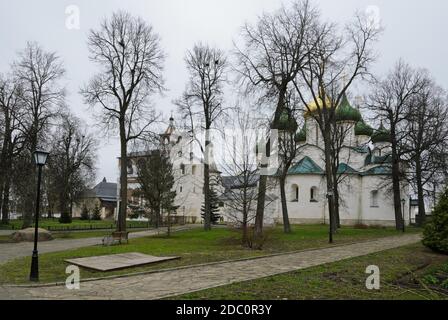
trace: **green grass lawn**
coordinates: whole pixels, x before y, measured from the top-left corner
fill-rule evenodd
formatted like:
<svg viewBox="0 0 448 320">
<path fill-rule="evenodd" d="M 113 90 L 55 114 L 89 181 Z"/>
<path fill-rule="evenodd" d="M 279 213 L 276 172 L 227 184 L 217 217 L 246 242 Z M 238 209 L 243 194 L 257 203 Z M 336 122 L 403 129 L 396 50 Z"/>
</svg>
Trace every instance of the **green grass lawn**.
<svg viewBox="0 0 448 320">
<path fill-rule="evenodd" d="M 350 299 L 375 300 L 387 300 L 448 299 L 448 256 L 436 254 L 418 244 L 409 246 L 320 266 L 284 274 L 215 288 L 170 298 L 184 300 L 194 299 L 221 300 L 319 300 L 333 299 L 346 300 Z M 365 284 L 367 276 L 365 270 L 368 265 L 375 265 L 380 268 L 381 278 L 381 285 L 380 290 L 367 290 Z"/>
<path fill-rule="evenodd" d="M 39 227 L 41 228 L 53 230 L 58 229 L 66 230 L 75 229 L 89 229 L 91 226 L 93 229 L 106 228 L 115 228 L 115 221 L 105 220 L 98 221 L 92 220 L 87 220 L 73 219 L 72 223 L 68 224 L 59 223 L 58 219 L 48 219 L 44 218 L 39 220 Z M 0 224 L 0 230 L 17 230 L 21 229 L 23 222 L 22 220 L 11 220 L 9 224 L 7 225 Z M 127 223 L 128 227 L 132 227 L 147 228 L 147 223 L 139 221 L 128 221 Z"/>
<path fill-rule="evenodd" d="M 328 247 L 327 236 L 327 226 L 315 225 L 311 226 L 293 226 L 293 233 L 287 235 L 283 233 L 281 227 L 266 232 L 268 237 L 263 250 L 255 251 L 243 248 L 240 244 L 241 235 L 239 231 L 223 228 L 217 228 L 210 232 L 205 232 L 201 229 L 190 230 L 173 234 L 169 239 L 164 236 L 155 236 L 130 240 L 128 245 L 115 246 L 111 247 L 96 246 L 55 253 L 42 254 L 39 261 L 40 265 L 40 276 L 41 282 L 65 281 L 66 276 L 65 272 L 66 264 L 63 259 L 132 252 L 139 252 L 157 256 L 180 256 L 181 259 L 164 263 L 112 272 L 107 273 L 90 271 L 85 269 L 81 269 L 81 277 L 85 279 L 89 278 L 138 272 L 219 261 L 260 256 L 274 253 L 322 247 Z M 335 245 L 401 234 L 393 229 L 366 229 L 342 228 L 335 237 Z M 30 263 L 30 257 L 20 258 L 0 266 L 0 283 L 27 283 Z M 418 232 L 418 229 L 412 229 L 408 232 Z"/>
</svg>

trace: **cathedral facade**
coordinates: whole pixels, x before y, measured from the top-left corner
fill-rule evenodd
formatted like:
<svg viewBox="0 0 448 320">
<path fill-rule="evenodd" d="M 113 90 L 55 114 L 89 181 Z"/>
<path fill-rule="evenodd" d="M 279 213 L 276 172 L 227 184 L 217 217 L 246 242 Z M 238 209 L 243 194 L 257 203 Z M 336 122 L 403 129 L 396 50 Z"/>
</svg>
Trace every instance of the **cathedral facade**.
<svg viewBox="0 0 448 320">
<path fill-rule="evenodd" d="M 339 183 L 339 201 L 340 221 L 342 225 L 354 225 L 359 224 L 385 226 L 395 226 L 394 206 L 391 188 L 391 142 L 390 132 L 381 125 L 379 129 L 375 130 L 366 124 L 360 111 L 351 105 L 345 95 L 336 112 L 338 126 L 343 142 L 339 144 L 340 151 L 337 175 Z M 327 191 L 325 177 L 324 147 L 321 132 L 315 119 L 311 114 L 317 107 L 312 103 L 305 114 L 305 125 L 296 136 L 296 140 L 301 146 L 298 157 L 289 171 L 286 182 L 287 205 L 291 223 L 329 223 Z M 405 222 L 409 223 L 410 217 L 404 209 L 409 206 L 408 185 L 402 184 L 402 202 Z M 276 221 L 281 222 L 282 218 L 280 201 L 278 201 Z"/>
</svg>

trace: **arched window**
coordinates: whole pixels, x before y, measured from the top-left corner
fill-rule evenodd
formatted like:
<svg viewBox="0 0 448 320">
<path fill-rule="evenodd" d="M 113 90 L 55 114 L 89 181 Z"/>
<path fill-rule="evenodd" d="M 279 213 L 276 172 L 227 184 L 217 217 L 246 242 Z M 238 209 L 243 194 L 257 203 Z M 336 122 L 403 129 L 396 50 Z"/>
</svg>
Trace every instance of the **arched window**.
<svg viewBox="0 0 448 320">
<path fill-rule="evenodd" d="M 318 191 L 317 187 L 312 187 L 310 190 L 310 202 L 317 202 L 317 189 Z"/>
<path fill-rule="evenodd" d="M 131 175 L 134 173 L 132 162 L 129 162 L 127 165 L 127 172 L 130 176 Z"/>
<path fill-rule="evenodd" d="M 291 190 L 291 196 L 292 202 L 299 202 L 299 188 L 296 184 L 292 185 Z"/>
<path fill-rule="evenodd" d="M 193 165 L 192 168 L 192 174 L 193 176 L 196 175 L 197 168 L 196 165 Z"/>
<path fill-rule="evenodd" d="M 179 188 L 179 193 L 182 193 L 183 191 L 183 187 L 181 184 Z"/>
<path fill-rule="evenodd" d="M 184 164 L 181 164 L 180 167 L 182 175 L 185 175 L 186 173 L 186 169 Z"/>
<path fill-rule="evenodd" d="M 379 193 L 378 190 L 373 190 L 371 193 L 371 207 L 379 207 L 378 201 L 378 197 Z"/>
<path fill-rule="evenodd" d="M 178 144 L 182 141 L 182 137 L 180 135 L 177 140 L 177 144 Z"/>
</svg>

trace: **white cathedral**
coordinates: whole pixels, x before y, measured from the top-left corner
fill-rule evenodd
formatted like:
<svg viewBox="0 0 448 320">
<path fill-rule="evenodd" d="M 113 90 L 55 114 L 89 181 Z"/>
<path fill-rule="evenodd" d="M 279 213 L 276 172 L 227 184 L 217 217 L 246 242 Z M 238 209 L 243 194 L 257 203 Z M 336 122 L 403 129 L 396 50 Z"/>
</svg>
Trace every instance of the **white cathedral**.
<svg viewBox="0 0 448 320">
<path fill-rule="evenodd" d="M 340 220 L 342 225 L 354 225 L 359 224 L 385 226 L 395 226 L 395 219 L 392 193 L 390 189 L 390 168 L 391 156 L 390 133 L 381 125 L 379 129 L 375 130 L 365 123 L 359 110 L 351 106 L 348 100 L 345 96 L 337 110 L 338 125 L 346 132 L 340 158 L 338 173 L 340 177 Z M 296 135 L 296 141 L 302 145 L 299 155 L 288 173 L 286 184 L 287 201 L 289 217 L 292 224 L 317 224 L 329 222 L 327 205 L 322 136 L 316 122 L 310 113 L 318 109 L 315 103 L 308 105 L 308 110 L 305 114 L 305 125 Z M 203 173 L 204 167 L 202 156 L 197 156 L 190 140 L 189 134 L 177 128 L 172 116 L 168 127 L 164 133 L 160 135 L 162 143 L 169 149 L 175 174 L 177 216 L 183 216 L 188 223 L 202 223 L 201 208 L 203 204 Z M 220 196 L 220 208 L 224 221 L 231 223 L 237 213 L 231 212 L 224 195 L 229 188 L 238 188 L 238 179 L 224 176 L 212 162 L 211 167 L 211 184 Z M 269 202 L 265 208 L 266 223 L 282 223 L 282 214 L 279 189 L 277 185 L 268 191 Z M 132 154 L 128 171 L 129 193 L 130 203 L 142 205 L 143 200 L 134 198 L 132 190 L 137 188 L 135 162 L 131 160 L 143 157 L 149 153 Z M 404 184 L 402 188 L 403 207 L 408 205 L 408 186 Z M 409 224 L 411 216 L 404 214 L 405 221 Z M 256 188 L 257 181 L 253 181 Z"/>
</svg>

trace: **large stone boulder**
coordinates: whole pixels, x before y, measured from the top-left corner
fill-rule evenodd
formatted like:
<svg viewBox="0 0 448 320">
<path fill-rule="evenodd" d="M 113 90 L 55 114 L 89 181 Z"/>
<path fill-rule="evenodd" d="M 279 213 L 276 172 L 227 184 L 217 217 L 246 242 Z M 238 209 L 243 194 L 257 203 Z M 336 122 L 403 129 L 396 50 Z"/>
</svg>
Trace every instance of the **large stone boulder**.
<svg viewBox="0 0 448 320">
<path fill-rule="evenodd" d="M 33 242 L 34 240 L 34 235 L 35 229 L 33 228 L 27 228 L 14 233 L 12 236 L 12 239 L 17 242 Z M 53 240 L 52 234 L 48 231 L 49 230 L 39 228 L 38 231 L 38 241 L 40 242 L 45 241 L 49 241 Z"/>
</svg>

